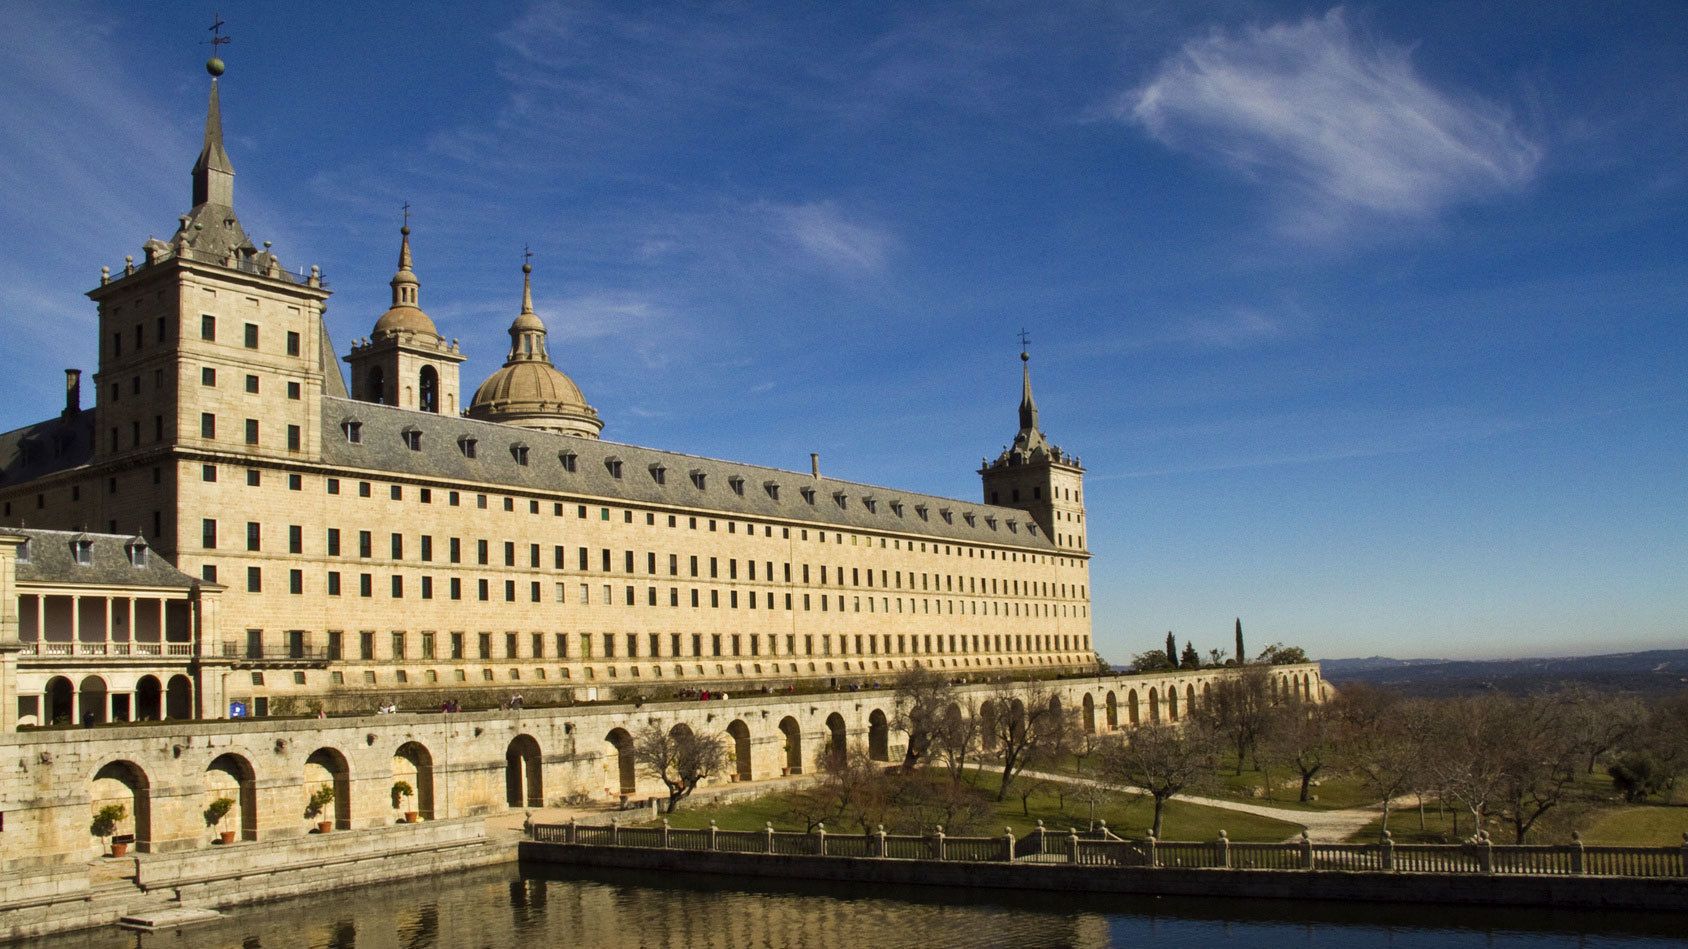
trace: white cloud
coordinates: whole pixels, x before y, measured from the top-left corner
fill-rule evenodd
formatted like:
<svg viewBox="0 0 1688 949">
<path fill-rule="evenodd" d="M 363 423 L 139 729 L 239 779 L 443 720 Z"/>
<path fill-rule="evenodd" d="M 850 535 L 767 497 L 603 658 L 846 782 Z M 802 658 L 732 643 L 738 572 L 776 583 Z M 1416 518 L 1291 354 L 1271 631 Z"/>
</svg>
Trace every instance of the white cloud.
<svg viewBox="0 0 1688 949">
<path fill-rule="evenodd" d="M 1498 103 L 1437 88 L 1418 73 L 1408 49 L 1364 37 L 1351 28 L 1340 7 L 1322 17 L 1229 33 L 1217 32 L 1190 41 L 1162 63 L 1148 83 L 1118 99 L 1113 116 L 1137 123 L 1168 146 L 1219 159 L 1267 183 L 1291 187 L 1291 224 L 1327 233 L 1359 219 L 1423 219 L 1454 203 L 1523 186 L 1532 179 L 1543 150 Z"/>
<path fill-rule="evenodd" d="M 794 243 L 803 252 L 823 264 L 836 269 L 863 271 L 877 270 L 884 265 L 892 239 L 888 233 L 875 226 L 848 219 L 833 201 L 823 201 L 798 205 L 774 206 L 770 208 L 777 232 Z"/>
</svg>

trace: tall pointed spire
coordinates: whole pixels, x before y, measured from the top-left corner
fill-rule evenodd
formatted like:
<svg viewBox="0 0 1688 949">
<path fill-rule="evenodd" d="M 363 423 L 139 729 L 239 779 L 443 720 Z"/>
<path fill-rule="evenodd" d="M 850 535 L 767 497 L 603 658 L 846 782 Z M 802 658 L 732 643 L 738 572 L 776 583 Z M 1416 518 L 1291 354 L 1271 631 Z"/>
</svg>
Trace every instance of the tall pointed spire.
<svg viewBox="0 0 1688 949">
<path fill-rule="evenodd" d="M 546 342 L 547 331 L 542 320 L 538 317 L 533 308 L 531 284 L 532 265 L 528 260 L 532 256 L 531 251 L 524 249 L 522 309 L 511 325 L 508 331 L 511 338 L 511 345 L 506 364 L 526 361 L 550 363 Z"/>
<path fill-rule="evenodd" d="M 1021 355 L 1023 366 L 1023 375 L 1022 398 L 1019 408 L 1020 429 L 1022 433 L 1038 431 L 1038 412 L 1033 395 L 1029 371 L 1029 353 L 1023 349 Z"/>
<path fill-rule="evenodd" d="M 193 167 L 193 206 L 210 204 L 233 208 L 233 182 L 234 170 L 224 147 L 220 111 L 218 78 L 224 70 L 221 60 L 214 58 L 207 63 L 207 70 L 212 77 L 202 150 Z"/>
<path fill-rule="evenodd" d="M 396 273 L 390 282 L 393 307 L 406 306 L 419 307 L 419 281 L 412 269 L 412 256 L 409 239 L 410 229 L 407 223 L 401 227 L 401 249 Z M 408 208 L 405 217 L 408 218 Z"/>
</svg>

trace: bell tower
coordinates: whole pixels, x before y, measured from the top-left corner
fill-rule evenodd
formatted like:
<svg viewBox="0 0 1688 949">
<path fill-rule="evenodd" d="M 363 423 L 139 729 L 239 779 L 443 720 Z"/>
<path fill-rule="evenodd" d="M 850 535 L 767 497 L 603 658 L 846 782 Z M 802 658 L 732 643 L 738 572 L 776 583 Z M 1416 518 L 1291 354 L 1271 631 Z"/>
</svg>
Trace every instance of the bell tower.
<svg viewBox="0 0 1688 949">
<path fill-rule="evenodd" d="M 985 460 L 979 472 L 983 483 L 984 502 L 1025 511 L 1045 534 L 1062 550 L 1078 553 L 1086 552 L 1086 530 L 1083 500 L 1083 468 L 1078 457 L 1066 453 L 1048 440 L 1041 430 L 1029 372 L 1029 353 L 1022 347 L 1022 396 L 1019 407 L 1019 430 L 1012 441 L 995 460 Z"/>
<path fill-rule="evenodd" d="M 455 340 L 449 343 L 439 335 L 432 320 L 419 306 L 419 282 L 412 268 L 409 223 L 401 227 L 401 248 L 397 270 L 390 283 L 392 294 L 390 307 L 377 321 L 370 337 L 355 343 L 346 360 L 351 370 L 351 397 L 358 400 L 397 406 L 401 408 L 456 416 L 460 411 L 460 365 L 465 359 Z"/>
</svg>

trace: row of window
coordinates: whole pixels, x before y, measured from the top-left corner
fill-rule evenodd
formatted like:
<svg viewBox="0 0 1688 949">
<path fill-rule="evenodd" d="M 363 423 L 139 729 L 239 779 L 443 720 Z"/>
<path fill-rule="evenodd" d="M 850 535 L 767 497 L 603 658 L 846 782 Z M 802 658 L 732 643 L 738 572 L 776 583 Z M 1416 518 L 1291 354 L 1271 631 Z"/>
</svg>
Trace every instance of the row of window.
<svg viewBox="0 0 1688 949">
<path fill-rule="evenodd" d="M 428 630 L 413 636 L 405 630 L 389 633 L 389 650 L 377 657 L 377 632 L 363 630 L 356 635 L 357 657 L 359 661 L 392 661 L 414 658 L 433 660 L 554 659 L 588 661 L 622 658 L 699 658 L 805 656 L 951 655 L 1072 653 L 1089 651 L 1089 636 L 1070 634 L 823 634 L 575 633 L 480 633 L 451 632 L 442 637 Z M 328 630 L 326 651 L 329 661 L 349 660 L 344 632 Z M 249 641 L 261 639 L 262 630 L 248 630 Z M 502 653 L 495 655 L 494 645 L 502 646 Z"/>
</svg>

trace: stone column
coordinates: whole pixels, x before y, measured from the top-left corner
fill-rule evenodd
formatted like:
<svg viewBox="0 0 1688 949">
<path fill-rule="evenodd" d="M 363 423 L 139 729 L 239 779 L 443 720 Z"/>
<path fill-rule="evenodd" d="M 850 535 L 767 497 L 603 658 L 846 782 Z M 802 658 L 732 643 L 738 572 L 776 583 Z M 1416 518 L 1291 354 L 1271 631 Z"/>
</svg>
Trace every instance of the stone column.
<svg viewBox="0 0 1688 949">
<path fill-rule="evenodd" d="M 19 640 L 19 621 L 17 600 L 15 564 L 18 550 L 26 540 L 20 535 L 0 533 L 0 732 L 15 732 L 18 702 L 16 668 L 17 658 L 24 647 Z"/>
</svg>

